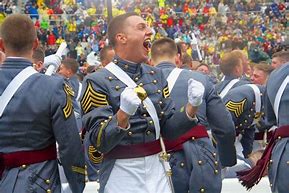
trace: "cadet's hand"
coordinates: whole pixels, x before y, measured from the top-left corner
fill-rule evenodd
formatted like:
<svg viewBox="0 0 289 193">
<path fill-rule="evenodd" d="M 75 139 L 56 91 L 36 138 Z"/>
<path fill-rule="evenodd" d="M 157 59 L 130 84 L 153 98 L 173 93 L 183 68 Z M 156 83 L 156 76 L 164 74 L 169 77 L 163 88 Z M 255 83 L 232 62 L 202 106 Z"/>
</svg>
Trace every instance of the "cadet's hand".
<svg viewBox="0 0 289 193">
<path fill-rule="evenodd" d="M 191 78 L 191 79 L 188 80 L 188 101 L 191 105 L 195 107 L 199 106 L 202 102 L 202 100 L 204 93 L 205 88 L 204 87 L 202 83 Z"/>
<path fill-rule="evenodd" d="M 134 88 L 132 88 L 126 87 L 122 93 L 121 92 L 120 101 L 120 109 L 129 115 L 134 115 L 137 109 L 141 103 L 141 101 L 138 97 L 136 93 L 134 92 Z"/>
<path fill-rule="evenodd" d="M 53 55 L 46 56 L 44 59 L 44 66 L 47 67 L 51 65 L 55 66 L 56 69 L 60 66 L 61 62 L 61 58 L 55 54 L 51 54 Z"/>
</svg>

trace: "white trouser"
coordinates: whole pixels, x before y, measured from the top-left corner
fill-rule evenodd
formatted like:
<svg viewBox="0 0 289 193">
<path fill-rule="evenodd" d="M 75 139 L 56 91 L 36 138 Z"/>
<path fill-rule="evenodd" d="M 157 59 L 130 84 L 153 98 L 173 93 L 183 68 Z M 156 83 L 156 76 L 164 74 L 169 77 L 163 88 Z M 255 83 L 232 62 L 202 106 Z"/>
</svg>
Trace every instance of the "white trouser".
<svg viewBox="0 0 289 193">
<path fill-rule="evenodd" d="M 110 175 L 107 183 L 105 187 L 104 193 L 115 193 L 119 192 L 124 193 L 171 193 L 170 187 L 166 176 L 164 168 L 159 158 L 158 154 L 153 155 L 139 158 L 125 159 L 117 159 Z"/>
</svg>

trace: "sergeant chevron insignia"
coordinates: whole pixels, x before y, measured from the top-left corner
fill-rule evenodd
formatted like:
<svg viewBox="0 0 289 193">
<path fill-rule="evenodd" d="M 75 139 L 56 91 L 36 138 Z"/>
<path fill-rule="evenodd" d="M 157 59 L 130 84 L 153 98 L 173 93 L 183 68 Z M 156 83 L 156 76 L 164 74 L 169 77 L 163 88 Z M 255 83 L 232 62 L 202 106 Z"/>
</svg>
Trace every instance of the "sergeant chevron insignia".
<svg viewBox="0 0 289 193">
<path fill-rule="evenodd" d="M 99 107 L 108 105 L 108 103 L 106 95 L 100 93 L 94 90 L 91 83 L 89 82 L 88 81 L 88 85 L 80 102 L 81 104 L 82 110 L 83 108 L 84 113 L 86 113 L 92 108 L 97 108 Z"/>
<path fill-rule="evenodd" d="M 164 98 L 168 98 L 170 95 L 168 86 L 166 86 L 163 90 L 163 96 Z"/>
<path fill-rule="evenodd" d="M 237 102 L 231 101 L 231 100 L 226 103 L 226 106 L 228 110 L 234 113 L 235 117 L 237 117 L 237 118 L 243 113 L 245 105 L 245 103 L 247 99 L 246 98 L 241 101 Z"/>
<path fill-rule="evenodd" d="M 101 163 L 103 159 L 103 154 L 97 151 L 96 148 L 94 148 L 91 144 L 88 148 L 88 154 L 89 158 L 92 163 L 97 164 Z"/>
<path fill-rule="evenodd" d="M 72 114 L 73 110 L 72 98 L 74 95 L 74 93 L 72 89 L 68 84 L 64 84 L 64 91 L 66 95 L 66 103 L 62 110 L 63 110 L 64 116 L 67 119 Z"/>
</svg>

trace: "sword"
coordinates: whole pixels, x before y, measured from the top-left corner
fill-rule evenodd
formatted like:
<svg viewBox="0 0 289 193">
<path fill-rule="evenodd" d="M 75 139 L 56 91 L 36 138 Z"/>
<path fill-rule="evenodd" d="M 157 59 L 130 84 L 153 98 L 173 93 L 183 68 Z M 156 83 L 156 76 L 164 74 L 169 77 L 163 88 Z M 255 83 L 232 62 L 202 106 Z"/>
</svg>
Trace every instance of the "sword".
<svg viewBox="0 0 289 193">
<path fill-rule="evenodd" d="M 164 168 L 167 178 L 170 188 L 172 193 L 175 193 L 173 184 L 172 179 L 172 172 L 171 168 L 169 164 L 169 158 L 170 156 L 166 151 L 165 145 L 163 139 L 161 135 L 160 134 L 160 138 L 159 138 L 162 151 L 160 152 L 159 157 L 162 164 Z M 135 91 L 138 97 L 139 97 L 142 102 L 147 98 L 147 94 L 144 88 L 139 86 L 138 86 L 134 88 L 134 93 Z"/>
</svg>

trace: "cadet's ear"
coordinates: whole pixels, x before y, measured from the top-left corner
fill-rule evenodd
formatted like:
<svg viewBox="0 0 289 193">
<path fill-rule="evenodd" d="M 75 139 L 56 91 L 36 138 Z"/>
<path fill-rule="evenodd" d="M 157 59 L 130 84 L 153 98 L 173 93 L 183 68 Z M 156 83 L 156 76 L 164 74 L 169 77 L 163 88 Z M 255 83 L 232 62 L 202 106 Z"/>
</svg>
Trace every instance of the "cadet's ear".
<svg viewBox="0 0 289 193">
<path fill-rule="evenodd" d="M 0 38 L 0 51 L 4 52 L 5 54 L 5 47 L 4 42 L 2 38 Z"/>
<path fill-rule="evenodd" d="M 33 48 L 32 46 L 33 51 L 39 46 L 39 42 L 38 38 L 36 38 L 33 43 Z"/>
<path fill-rule="evenodd" d="M 126 43 L 127 39 L 126 35 L 123 33 L 119 33 L 117 34 L 116 35 L 116 40 L 121 43 L 124 44 Z"/>
</svg>

